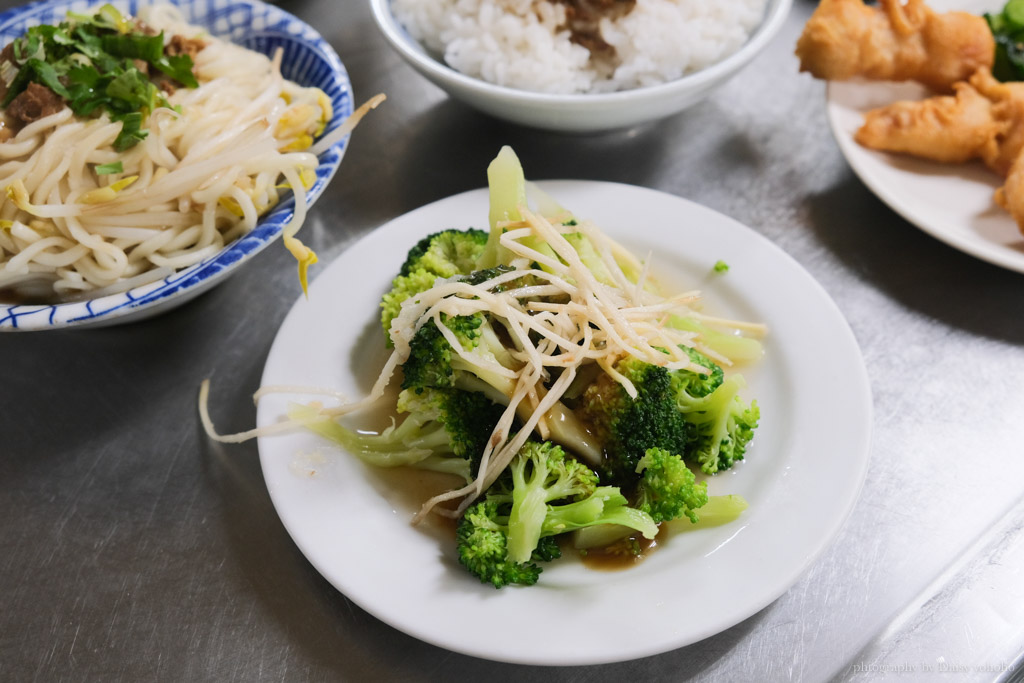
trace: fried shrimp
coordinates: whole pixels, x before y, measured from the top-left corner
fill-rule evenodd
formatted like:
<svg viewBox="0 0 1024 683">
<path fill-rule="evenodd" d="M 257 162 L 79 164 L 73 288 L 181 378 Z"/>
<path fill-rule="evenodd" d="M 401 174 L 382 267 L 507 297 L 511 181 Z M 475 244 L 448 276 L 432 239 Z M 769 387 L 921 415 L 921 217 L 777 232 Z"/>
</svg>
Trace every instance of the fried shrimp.
<svg viewBox="0 0 1024 683">
<path fill-rule="evenodd" d="M 881 0 L 878 6 L 867 6 L 860 0 L 822 0 L 807 23 L 797 44 L 796 53 L 800 60 L 800 69 L 822 79 L 843 80 L 859 77 L 875 80 L 916 81 L 941 92 L 949 92 L 955 82 L 964 80 L 981 67 L 991 67 L 994 56 L 994 40 L 984 18 L 963 12 L 936 13 L 921 0 Z"/>
</svg>

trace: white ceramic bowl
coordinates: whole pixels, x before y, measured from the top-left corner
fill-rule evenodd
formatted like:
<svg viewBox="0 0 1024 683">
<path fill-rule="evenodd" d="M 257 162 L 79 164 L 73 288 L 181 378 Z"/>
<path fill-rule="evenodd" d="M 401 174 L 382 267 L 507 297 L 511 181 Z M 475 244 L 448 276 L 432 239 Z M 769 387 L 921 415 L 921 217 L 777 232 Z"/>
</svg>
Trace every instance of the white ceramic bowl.
<svg viewBox="0 0 1024 683">
<path fill-rule="evenodd" d="M 424 47 L 414 40 L 392 14 L 390 0 L 370 0 L 375 20 L 386 39 L 410 65 L 453 97 L 495 117 L 528 126 L 556 131 L 586 133 L 634 126 L 674 114 L 698 102 L 734 75 L 765 47 L 783 25 L 793 0 L 769 0 L 761 23 L 738 51 L 716 64 L 673 81 L 655 86 L 611 93 L 593 94 L 557 95 L 532 92 L 495 85 L 456 71 L 431 55 Z"/>
<path fill-rule="evenodd" d="M 174 273 L 162 280 L 117 294 L 55 305 L 18 305 L 0 304 L 0 331 L 110 325 L 143 319 L 181 305 L 220 282 L 277 238 L 293 214 L 294 201 L 290 196 L 262 217 L 254 230 L 228 245 L 217 254 L 197 264 Z M 331 132 L 352 113 L 352 93 L 348 74 L 333 48 L 312 28 L 287 12 L 258 0 L 160 0 L 179 6 L 190 23 L 206 26 L 212 34 L 271 56 L 278 47 L 283 48 L 282 72 L 284 76 L 301 84 L 319 86 L 332 100 L 334 116 L 325 132 Z M 51 24 L 61 22 L 69 10 L 81 12 L 98 3 L 90 0 L 46 0 L 0 13 L 0 45 L 5 45 L 35 24 Z M 311 205 L 321 194 L 338 168 L 348 142 L 347 137 L 320 154 L 315 183 L 306 193 L 307 205 Z M 133 15 L 147 0 L 111 0 L 119 10 Z"/>
</svg>

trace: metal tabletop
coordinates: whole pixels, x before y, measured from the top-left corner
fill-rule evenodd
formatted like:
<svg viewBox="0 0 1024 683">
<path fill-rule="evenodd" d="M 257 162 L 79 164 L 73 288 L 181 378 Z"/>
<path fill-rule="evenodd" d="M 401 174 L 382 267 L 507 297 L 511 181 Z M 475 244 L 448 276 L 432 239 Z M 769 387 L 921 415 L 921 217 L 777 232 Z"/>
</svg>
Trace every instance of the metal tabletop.
<svg viewBox="0 0 1024 683">
<path fill-rule="evenodd" d="M 1024 644 L 1024 450 L 1020 422 L 1024 410 L 1024 277 L 955 251 L 897 217 L 855 178 L 829 133 L 824 114 L 824 85 L 798 73 L 792 45 L 815 4 L 797 0 L 785 27 L 765 53 L 710 99 L 675 117 L 635 130 L 592 136 L 554 135 L 496 121 L 451 100 L 401 62 L 375 30 L 367 3 L 287 0 L 281 6 L 312 24 L 334 45 L 350 73 L 358 102 L 384 91 L 389 100 L 360 124 L 334 182 L 310 214 L 301 236 L 328 262 L 375 227 L 425 203 L 484 184 L 484 169 L 501 144 L 513 145 L 532 178 L 599 179 L 647 186 L 697 201 L 752 227 L 788 252 L 822 284 L 847 318 L 863 350 L 873 390 L 875 419 L 867 482 L 850 518 L 827 552 L 777 601 L 731 629 L 688 647 L 646 659 L 596 667 L 544 668 L 493 663 L 439 649 L 398 632 L 358 608 L 324 580 L 295 547 L 275 514 L 261 475 L 255 442 L 221 448 L 205 438 L 195 408 L 200 380 L 216 375 L 212 412 L 221 431 L 241 431 L 254 425 L 253 395 L 276 330 L 299 294 L 293 259 L 283 248 L 269 248 L 224 284 L 177 310 L 147 321 L 105 329 L 0 335 L 0 634 L 0 681 L 124 680 L 256 681 L 267 680 L 650 680 L 739 681 L 916 680 L 989 681 L 1010 679 Z"/>
</svg>

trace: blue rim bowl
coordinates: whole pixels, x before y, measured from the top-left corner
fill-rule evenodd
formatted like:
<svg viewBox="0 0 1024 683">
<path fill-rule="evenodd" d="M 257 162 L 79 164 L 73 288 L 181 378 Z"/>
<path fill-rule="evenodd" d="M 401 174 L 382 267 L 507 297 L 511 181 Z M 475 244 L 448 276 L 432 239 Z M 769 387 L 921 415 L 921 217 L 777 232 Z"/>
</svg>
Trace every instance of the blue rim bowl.
<svg viewBox="0 0 1024 683">
<path fill-rule="evenodd" d="M 124 292 L 96 298 L 49 305 L 0 304 L 0 331 L 49 329 L 117 324 L 144 319 L 182 304 L 214 286 L 279 237 L 294 212 L 294 198 L 290 196 L 261 217 L 254 229 L 228 245 L 215 255 L 165 278 Z M 354 109 L 350 79 L 337 53 L 313 28 L 287 12 L 258 0 L 163 0 L 180 8 L 189 22 L 206 27 L 213 34 L 269 56 L 279 47 L 283 49 L 282 74 L 301 85 L 321 87 L 331 100 L 334 116 L 325 131 L 325 135 L 341 125 Z M 69 11 L 84 12 L 96 2 L 57 0 L 41 0 L 0 14 L 0 45 L 7 44 L 32 25 L 58 23 Z M 315 184 L 306 192 L 307 207 L 312 205 L 325 189 L 339 166 L 348 144 L 348 135 L 319 155 Z M 124 13 L 135 14 L 139 8 L 152 3 L 135 0 L 113 0 L 112 4 Z"/>
</svg>

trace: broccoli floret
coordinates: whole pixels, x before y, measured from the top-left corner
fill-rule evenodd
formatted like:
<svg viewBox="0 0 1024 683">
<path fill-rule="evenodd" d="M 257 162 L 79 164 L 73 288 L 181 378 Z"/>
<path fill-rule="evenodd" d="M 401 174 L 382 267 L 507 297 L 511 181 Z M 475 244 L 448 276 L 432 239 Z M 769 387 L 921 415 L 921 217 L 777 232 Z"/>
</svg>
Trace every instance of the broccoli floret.
<svg viewBox="0 0 1024 683">
<path fill-rule="evenodd" d="M 755 401 L 748 406 L 737 394 L 745 385 L 743 378 L 737 374 L 725 381 L 722 369 L 715 363 L 692 348 L 682 347 L 689 354 L 692 361 L 708 369 L 710 374 L 695 373 L 687 370 L 674 371 L 672 375 L 678 409 L 692 426 L 691 440 L 683 454 L 688 461 L 699 464 L 703 472 L 712 473 L 726 469 L 742 458 L 759 420 L 759 409 Z"/>
<path fill-rule="evenodd" d="M 503 407 L 491 401 L 481 393 L 451 389 L 430 389 L 422 391 L 404 391 L 399 394 L 397 408 L 399 413 L 406 413 L 419 420 L 433 420 L 443 428 L 448 440 L 446 446 L 452 454 L 469 462 L 471 473 L 475 475 L 484 448 L 503 412 Z"/>
<path fill-rule="evenodd" d="M 628 501 L 617 487 L 597 486 L 598 476 L 584 465 L 567 456 L 560 447 L 550 442 L 528 442 L 513 459 L 509 467 L 489 489 L 484 500 L 470 507 L 460 521 L 457 532 L 459 558 L 463 565 L 483 581 L 501 587 L 510 583 L 533 584 L 541 570 L 534 562 L 557 558 L 561 554 L 553 537 L 582 528 L 600 525 L 621 525 L 634 529 L 651 539 L 657 534 L 657 525 L 647 513 L 628 506 Z"/>
<path fill-rule="evenodd" d="M 658 523 L 685 516 L 695 523 L 699 520 L 696 510 L 706 504 L 708 499 L 706 482 L 696 482 L 695 475 L 684 462 L 682 456 L 662 449 L 653 448 L 648 450 L 637 466 L 637 473 L 641 475 L 636 494 L 636 507 L 649 514 Z"/>
<path fill-rule="evenodd" d="M 378 433 L 352 429 L 332 419 L 319 416 L 314 409 L 304 406 L 292 406 L 289 415 L 301 421 L 313 431 L 342 445 L 366 463 L 380 467 L 409 466 L 454 474 L 470 482 L 476 473 L 483 448 L 503 410 L 481 394 L 453 389 L 430 389 L 419 392 L 401 392 L 397 406 L 398 412 L 408 414 L 401 422 Z"/>
<path fill-rule="evenodd" d="M 694 426 L 692 442 L 685 452 L 687 460 L 699 464 L 703 471 L 710 474 L 730 468 L 737 461 L 742 459 L 758 425 L 760 414 L 756 400 L 747 405 L 737 393 L 746 385 L 741 375 L 734 375 L 725 381 L 710 394 L 691 406 L 691 411 L 686 413 L 686 420 Z"/>
<path fill-rule="evenodd" d="M 476 262 L 486 245 L 488 233 L 474 228 L 465 230 L 449 229 L 435 233 L 421 240 L 409 251 L 397 277 L 393 280 L 391 290 L 382 297 L 381 306 L 382 310 L 381 321 L 390 346 L 389 332 L 392 321 L 400 311 L 402 302 L 432 287 L 437 278 L 449 278 L 461 274 L 469 274 L 474 270 Z"/>
<path fill-rule="evenodd" d="M 555 560 L 562 555 L 554 537 L 543 538 L 528 562 L 519 563 L 509 560 L 507 552 L 507 513 L 501 514 L 503 505 L 497 500 L 489 498 L 468 508 L 460 520 L 456 531 L 457 549 L 460 563 L 484 583 L 489 583 L 498 589 L 510 584 L 531 585 L 536 583 L 542 570 L 535 562 Z"/>
<path fill-rule="evenodd" d="M 637 391 L 637 396 L 634 400 L 617 381 L 607 374 L 601 374 L 583 394 L 579 410 L 604 446 L 605 459 L 601 475 L 614 483 L 628 488 L 637 480 L 637 464 L 649 448 L 662 448 L 675 453 L 683 453 L 691 438 L 689 425 L 677 408 L 671 373 L 666 368 L 653 365 L 632 357 L 628 357 L 616 363 L 615 369 L 632 382 Z"/>
<path fill-rule="evenodd" d="M 541 536 L 545 520 L 548 515 L 548 503 L 569 498 L 578 499 L 590 495 L 597 487 L 598 476 L 583 464 L 566 456 L 562 448 L 550 442 L 527 442 L 508 466 L 512 482 L 512 508 L 509 520 L 508 555 L 513 561 L 522 562 L 531 555 Z"/>
<path fill-rule="evenodd" d="M 381 322 L 384 330 L 387 346 L 392 346 L 390 335 L 390 328 L 393 320 L 401 312 L 401 303 L 431 288 L 438 276 L 428 270 L 418 270 L 406 275 L 399 275 L 393 280 L 391 290 L 384 294 L 381 301 Z"/>
<path fill-rule="evenodd" d="M 438 326 L 429 320 L 417 332 L 410 343 L 410 354 L 403 366 L 404 378 L 402 388 L 417 391 L 427 388 L 460 388 L 476 391 L 482 390 L 494 400 L 509 396 L 514 389 L 514 381 L 496 372 L 491 372 L 465 361 L 453 348 Z M 496 362 L 505 367 L 514 367 L 514 361 L 487 318 L 482 313 L 469 316 L 442 316 L 443 323 L 454 335 L 464 350 L 471 351 Z"/>
<path fill-rule="evenodd" d="M 699 373 L 687 370 L 679 370 L 671 372 L 672 388 L 676 395 L 677 408 L 684 413 L 693 410 L 695 406 L 700 404 L 700 400 L 710 394 L 722 384 L 724 377 L 722 368 L 697 350 L 686 346 L 679 347 L 688 354 L 692 362 L 710 370 L 710 374 Z"/>
<path fill-rule="evenodd" d="M 640 532 L 648 538 L 653 538 L 657 532 L 656 524 L 647 513 L 628 507 L 628 501 L 618 487 L 598 486 L 598 474 L 566 454 L 561 447 L 551 442 L 526 442 L 510 463 L 504 483 L 499 483 L 497 490 L 503 492 L 511 488 L 511 509 L 509 513 L 507 550 L 509 560 L 523 563 L 531 557 L 542 538 L 563 534 L 582 528 L 608 524 L 625 526 Z"/>
<path fill-rule="evenodd" d="M 689 347 L 682 347 L 694 362 L 709 370 L 707 374 L 683 370 L 668 370 L 631 357 L 619 361 L 614 368 L 631 381 L 637 389 L 638 397 L 632 400 L 622 386 L 610 376 L 602 373 L 583 393 L 579 409 L 604 447 L 605 459 L 601 474 L 617 485 L 627 489 L 636 480 L 639 462 L 649 448 L 658 448 L 683 456 L 684 460 L 699 465 L 704 472 L 713 473 L 726 469 L 742 458 L 759 420 L 759 409 L 755 401 L 748 406 L 737 394 L 744 385 L 742 377 L 737 375 L 725 380 L 721 367 L 699 352 Z"/>
<path fill-rule="evenodd" d="M 445 278 L 472 272 L 478 259 L 486 244 L 489 234 L 485 231 L 473 228 L 464 230 L 450 229 L 437 232 L 422 239 L 408 252 L 407 257 L 400 270 L 400 275 L 406 276 L 418 270 L 425 270 Z"/>
</svg>

